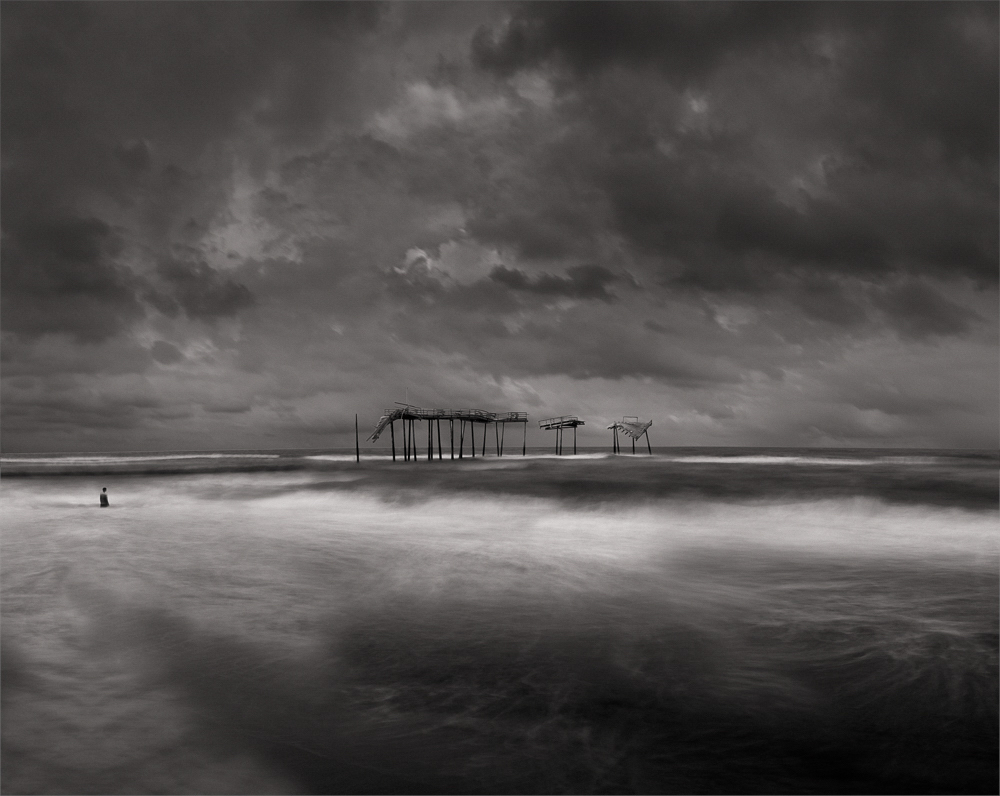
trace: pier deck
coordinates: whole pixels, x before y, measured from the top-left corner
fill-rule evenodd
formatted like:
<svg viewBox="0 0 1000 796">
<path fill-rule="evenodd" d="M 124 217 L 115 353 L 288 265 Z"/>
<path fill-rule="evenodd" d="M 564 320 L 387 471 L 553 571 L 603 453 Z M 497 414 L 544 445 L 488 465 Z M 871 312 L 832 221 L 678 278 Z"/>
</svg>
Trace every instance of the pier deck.
<svg viewBox="0 0 1000 796">
<path fill-rule="evenodd" d="M 573 454 L 576 455 L 577 451 L 577 427 L 586 423 L 575 416 L 560 416 L 539 421 L 539 428 L 545 430 L 556 430 L 555 450 L 557 455 L 562 455 L 563 441 L 563 432 L 565 428 L 573 428 Z"/>
<path fill-rule="evenodd" d="M 429 409 L 406 404 L 394 408 L 385 411 L 367 441 L 376 441 L 388 425 L 392 439 L 393 460 L 396 461 L 395 436 L 395 421 L 400 420 L 403 430 L 404 460 L 417 459 L 415 421 L 427 422 L 428 438 L 427 448 L 428 462 L 433 460 L 435 425 L 437 433 L 438 460 L 443 459 L 441 421 L 448 421 L 450 433 L 450 459 L 455 459 L 455 421 L 459 421 L 459 444 L 458 459 L 464 458 L 466 423 L 468 423 L 471 440 L 471 456 L 475 458 L 475 423 L 483 423 L 482 457 L 486 455 L 486 428 L 490 423 L 494 423 L 497 455 L 503 456 L 505 427 L 507 423 L 524 423 L 522 455 L 526 454 L 526 434 L 527 412 L 493 412 L 477 409 Z"/>
</svg>

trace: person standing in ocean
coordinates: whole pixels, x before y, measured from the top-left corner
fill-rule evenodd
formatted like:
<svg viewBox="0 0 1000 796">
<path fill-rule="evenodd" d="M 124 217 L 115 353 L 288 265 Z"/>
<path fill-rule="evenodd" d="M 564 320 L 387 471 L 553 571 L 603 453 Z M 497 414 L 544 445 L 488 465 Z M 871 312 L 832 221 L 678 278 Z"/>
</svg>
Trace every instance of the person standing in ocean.
<svg viewBox="0 0 1000 796">
<path fill-rule="evenodd" d="M 100 497 L 100 507 L 109 507 L 109 502 L 106 488 L 103 488 Z"/>
</svg>

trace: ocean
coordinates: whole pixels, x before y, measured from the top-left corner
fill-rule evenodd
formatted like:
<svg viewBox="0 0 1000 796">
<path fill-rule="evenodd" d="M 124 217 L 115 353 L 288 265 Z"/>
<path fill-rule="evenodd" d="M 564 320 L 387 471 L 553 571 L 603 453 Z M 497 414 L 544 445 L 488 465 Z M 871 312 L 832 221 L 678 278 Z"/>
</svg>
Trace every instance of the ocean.
<svg viewBox="0 0 1000 796">
<path fill-rule="evenodd" d="M 660 448 L 650 455 L 591 450 L 558 458 L 549 452 L 410 462 L 346 450 L 131 454 L 4 455 L 0 461 L 0 607 L 2 792 L 30 794 L 261 793 L 996 793 L 998 789 L 998 472 L 997 452 Z M 97 507 L 101 488 L 108 488 L 110 508 Z"/>
</svg>

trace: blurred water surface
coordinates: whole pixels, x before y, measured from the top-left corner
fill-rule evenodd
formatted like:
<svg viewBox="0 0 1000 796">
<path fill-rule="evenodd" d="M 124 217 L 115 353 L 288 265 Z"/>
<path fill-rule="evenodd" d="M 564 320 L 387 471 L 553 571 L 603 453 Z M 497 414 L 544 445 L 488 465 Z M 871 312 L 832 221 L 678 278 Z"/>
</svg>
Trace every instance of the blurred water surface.
<svg viewBox="0 0 1000 796">
<path fill-rule="evenodd" d="M 690 450 L 643 457 L 512 457 L 434 462 L 351 461 L 343 452 L 224 453 L 211 457 L 3 457 L 4 480 L 2 491 L 2 788 L 5 793 L 996 793 L 998 573 L 997 457 L 991 453 Z M 112 508 L 97 508 L 97 492 L 108 486 Z"/>
</svg>

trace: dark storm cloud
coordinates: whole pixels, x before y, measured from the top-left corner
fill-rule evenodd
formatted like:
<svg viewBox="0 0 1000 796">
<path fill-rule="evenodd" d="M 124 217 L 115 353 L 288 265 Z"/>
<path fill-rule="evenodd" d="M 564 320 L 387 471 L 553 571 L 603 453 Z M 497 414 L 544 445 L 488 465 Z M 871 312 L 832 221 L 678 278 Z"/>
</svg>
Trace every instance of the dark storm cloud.
<svg viewBox="0 0 1000 796">
<path fill-rule="evenodd" d="M 806 212 L 802 213 L 777 203 L 762 193 L 757 195 L 726 201 L 717 217 L 716 238 L 723 247 L 737 253 L 760 252 L 778 256 L 794 263 L 817 263 L 828 266 L 833 265 L 853 270 L 882 271 L 886 268 L 887 248 L 874 229 L 863 219 L 830 202 L 810 202 Z"/>
<path fill-rule="evenodd" d="M 473 56 L 481 66 L 507 74 L 551 61 L 563 61 L 580 74 L 613 65 L 654 66 L 683 85 L 754 48 L 783 46 L 790 55 L 809 35 L 847 33 L 856 37 L 844 84 L 849 93 L 875 103 L 901 125 L 925 131 L 956 152 L 987 160 L 995 158 L 998 126 L 997 4 L 989 2 L 853 3 L 799 2 L 600 2 L 581 3 L 526 3 L 518 6 L 507 24 L 500 30 L 480 29 L 473 41 Z"/>
<path fill-rule="evenodd" d="M 153 345 L 150 350 L 151 355 L 158 363 L 167 365 L 175 364 L 185 359 L 184 354 L 174 345 L 166 341 L 158 340 Z"/>
<path fill-rule="evenodd" d="M 945 298 L 932 288 L 922 282 L 910 281 L 902 285 L 887 288 L 876 297 L 875 304 L 889 315 L 894 326 L 904 335 L 916 338 L 922 338 L 932 335 L 961 334 L 969 329 L 971 322 L 980 320 L 976 314 Z"/>
<path fill-rule="evenodd" d="M 819 3 L 675 2 L 671 3 L 624 2 L 549 3 L 526 3 L 519 6 L 503 30 L 495 32 L 482 28 L 473 40 L 473 55 L 480 65 L 507 74 L 542 63 L 551 58 L 562 58 L 577 71 L 584 72 L 616 63 L 634 66 L 654 65 L 670 73 L 690 77 L 706 71 L 738 49 L 794 32 L 818 17 Z"/>
<path fill-rule="evenodd" d="M 850 26 L 861 34 L 846 79 L 847 91 L 873 103 L 905 129 L 922 132 L 941 143 L 954 155 L 972 157 L 983 162 L 996 162 L 998 127 L 997 103 L 1000 92 L 1000 70 L 997 61 L 998 4 L 991 2 L 942 2 L 908 3 L 884 2 L 846 5 L 842 12 Z"/>
<path fill-rule="evenodd" d="M 511 248 L 523 259 L 534 260 L 554 259 L 584 252 L 590 243 L 590 234 L 593 230 L 591 214 L 579 207 L 572 197 L 553 197 L 548 207 L 537 207 L 529 211 L 518 207 L 481 208 L 467 225 L 468 232 L 483 242 Z"/>
<path fill-rule="evenodd" d="M 810 317 L 841 327 L 853 327 L 864 323 L 869 318 L 864 301 L 860 301 L 849 295 L 840 282 L 833 278 L 811 275 L 797 280 L 797 286 L 789 290 L 793 302 L 803 310 Z"/>
<path fill-rule="evenodd" d="M 490 272 L 489 279 L 514 291 L 538 294 L 544 296 L 561 296 L 570 298 L 593 299 L 608 302 L 616 301 L 616 295 L 609 290 L 610 285 L 624 279 L 601 266 L 592 264 L 570 267 L 564 276 L 558 276 L 548 273 L 532 276 L 519 269 L 497 266 Z"/>
<path fill-rule="evenodd" d="M 353 101 L 343 93 L 345 81 L 337 76 L 349 43 L 378 23 L 383 7 L 373 3 L 215 3 L 171 4 L 5 2 L 2 7 L 2 81 L 4 330 L 29 335 L 65 331 L 89 342 L 108 338 L 143 316 L 141 279 L 112 259 L 117 235 L 109 229 L 108 216 L 85 207 L 102 194 L 124 209 L 142 201 L 150 234 L 165 235 L 186 212 L 189 233 L 199 233 L 225 197 L 219 187 L 229 170 L 197 163 L 205 149 L 229 138 L 257 101 L 256 121 L 282 138 L 300 138 L 317 130 L 333 93 L 346 109 Z M 251 303 L 247 288 L 214 276 L 202 266 L 161 271 L 174 293 L 158 300 L 161 308 L 175 300 L 192 318 L 228 315 Z M 163 239 L 148 243 L 166 248 Z"/>
<path fill-rule="evenodd" d="M 234 315 L 255 303 L 255 297 L 247 287 L 231 278 L 224 276 L 204 262 L 193 261 L 165 260 L 157 266 L 157 274 L 166 286 L 166 291 L 151 290 L 146 296 L 147 300 L 165 315 L 175 316 L 180 309 L 191 319 L 210 320 Z"/>
<path fill-rule="evenodd" d="M 6 216 L 0 257 L 3 285 L 3 330 L 34 337 L 47 333 L 67 333 L 86 343 L 100 341 L 116 334 L 145 313 L 135 295 L 138 281 L 129 270 L 116 264 L 114 258 L 120 243 L 114 231 L 100 219 L 68 216 L 50 217 L 13 211 Z"/>
<path fill-rule="evenodd" d="M 508 24 L 479 30 L 471 50 L 479 66 L 505 74 L 541 68 L 554 75 L 566 101 L 560 106 L 578 134 L 560 145 L 571 150 L 581 174 L 604 195 L 618 230 L 644 251 L 684 262 L 680 283 L 708 290 L 764 290 L 774 287 L 768 272 L 782 264 L 878 277 L 899 269 L 995 283 L 998 274 L 996 176 L 998 100 L 997 5 L 989 3 L 591 3 L 528 3 L 516 7 Z M 777 199 L 767 162 L 748 172 L 771 138 L 794 149 L 807 145 L 835 152 L 844 166 L 828 178 L 823 195 L 799 195 L 798 207 Z M 676 109 L 665 116 L 657 87 L 637 70 L 654 67 L 676 92 L 692 87 L 720 97 L 720 121 L 682 128 L 666 141 L 672 155 L 664 157 L 662 131 L 677 126 L 684 98 L 677 94 Z M 767 102 L 739 107 L 740 96 L 723 93 L 739 78 L 741 59 L 760 73 L 759 81 L 822 80 L 823 93 L 803 94 L 796 115 L 786 106 L 797 98 L 774 93 Z M 475 220 L 468 227 L 490 239 L 512 238 L 507 228 L 519 230 L 529 251 L 535 239 L 543 252 L 559 253 L 558 221 L 546 205 L 518 208 L 526 224 L 499 224 Z M 749 92 L 769 91 L 759 82 L 746 84 Z M 897 191 L 906 181 L 913 185 L 909 195 Z M 554 155 L 545 172 L 555 178 Z"/>
</svg>

